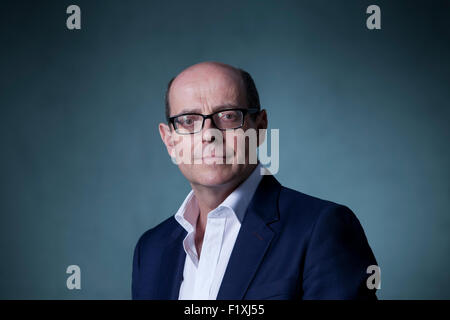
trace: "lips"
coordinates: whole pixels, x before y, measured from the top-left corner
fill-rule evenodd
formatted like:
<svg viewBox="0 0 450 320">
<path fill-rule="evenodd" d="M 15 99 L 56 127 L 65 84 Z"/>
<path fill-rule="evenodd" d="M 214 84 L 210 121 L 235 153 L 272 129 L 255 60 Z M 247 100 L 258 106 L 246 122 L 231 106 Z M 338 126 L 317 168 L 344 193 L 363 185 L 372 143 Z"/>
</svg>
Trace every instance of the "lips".
<svg viewBox="0 0 450 320">
<path fill-rule="evenodd" d="M 221 156 L 216 156 L 215 154 L 215 150 L 212 150 L 210 154 L 209 153 L 206 153 L 207 155 L 200 157 L 195 157 L 195 159 L 225 159 L 227 158 L 225 153 Z M 205 150 L 203 150 L 204 155 L 205 154 Z"/>
<path fill-rule="evenodd" d="M 214 157 L 208 156 L 206 157 L 200 158 L 204 160 L 207 159 L 227 159 L 224 157 Z"/>
<path fill-rule="evenodd" d="M 199 159 L 226 159 L 226 157 L 224 156 L 220 157 L 216 156 L 206 156 Z"/>
<path fill-rule="evenodd" d="M 217 164 L 216 165 L 222 164 L 226 164 L 227 163 L 227 159 L 224 157 L 211 157 L 207 156 L 209 157 L 205 157 L 200 161 L 204 164 L 209 165 Z"/>
</svg>

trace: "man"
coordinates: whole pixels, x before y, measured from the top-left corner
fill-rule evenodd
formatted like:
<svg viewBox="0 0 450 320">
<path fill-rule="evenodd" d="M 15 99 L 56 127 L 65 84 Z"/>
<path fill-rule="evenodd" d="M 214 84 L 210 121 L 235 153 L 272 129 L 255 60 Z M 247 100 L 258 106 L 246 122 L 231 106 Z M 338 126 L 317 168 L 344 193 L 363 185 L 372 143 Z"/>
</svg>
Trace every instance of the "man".
<svg viewBox="0 0 450 320">
<path fill-rule="evenodd" d="M 217 62 L 204 62 L 189 67 L 170 81 L 166 95 L 166 123 L 159 124 L 160 134 L 169 154 L 175 160 L 179 160 L 183 152 L 185 161 L 177 161 L 179 169 L 189 182 L 192 189 L 176 214 L 143 234 L 135 247 L 133 263 L 132 286 L 132 299 L 376 299 L 375 290 L 367 287 L 367 267 L 377 264 L 358 219 L 348 207 L 330 201 L 322 200 L 282 186 L 271 174 L 261 175 L 261 163 L 249 161 L 256 148 L 247 143 L 236 148 L 237 137 L 219 136 L 213 132 L 262 130 L 267 128 L 267 112 L 260 109 L 259 97 L 251 76 L 243 70 Z M 210 146 L 215 146 L 215 152 L 203 152 Z M 244 163 L 235 160 L 243 155 Z M 258 138 L 257 146 L 263 142 Z"/>
</svg>

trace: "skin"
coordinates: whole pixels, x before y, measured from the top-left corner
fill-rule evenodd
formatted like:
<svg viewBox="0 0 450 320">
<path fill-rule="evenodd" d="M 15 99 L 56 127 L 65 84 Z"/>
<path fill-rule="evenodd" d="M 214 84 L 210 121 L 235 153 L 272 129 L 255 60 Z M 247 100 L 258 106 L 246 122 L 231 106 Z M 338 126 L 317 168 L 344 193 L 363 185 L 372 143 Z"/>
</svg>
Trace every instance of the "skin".
<svg viewBox="0 0 450 320">
<path fill-rule="evenodd" d="M 181 72 L 174 80 L 169 93 L 170 111 L 170 116 L 176 115 L 187 112 L 196 112 L 206 115 L 217 111 L 217 106 L 230 105 L 247 108 L 246 95 L 242 80 L 238 72 L 234 67 L 219 62 L 203 62 L 189 67 Z M 204 157 L 199 156 L 204 160 L 201 164 L 193 164 L 179 163 L 178 167 L 190 184 L 194 192 L 200 210 L 200 214 L 196 225 L 195 240 L 198 257 L 200 255 L 207 219 L 207 215 L 221 203 L 249 176 L 257 164 L 249 164 L 248 158 L 249 152 L 256 152 L 256 150 L 249 150 L 249 146 L 246 142 L 246 150 L 245 164 L 237 164 L 236 158 L 241 150 L 237 150 L 232 155 L 235 159 L 234 163 L 217 163 L 217 157 L 207 164 Z M 210 119 L 207 119 L 201 132 L 191 135 L 189 139 L 180 140 L 180 135 L 176 133 L 172 126 L 165 123 L 159 123 L 159 132 L 170 156 L 176 154 L 175 150 L 191 150 L 193 156 L 195 147 L 205 148 L 218 142 L 208 131 L 215 128 Z M 246 115 L 243 130 L 251 129 L 267 129 L 267 115 L 265 110 L 261 110 L 256 119 L 252 119 L 250 115 Z M 224 155 L 226 150 L 232 148 L 236 149 L 236 139 L 227 139 L 225 133 L 223 137 Z M 257 146 L 263 142 L 258 139 Z"/>
</svg>

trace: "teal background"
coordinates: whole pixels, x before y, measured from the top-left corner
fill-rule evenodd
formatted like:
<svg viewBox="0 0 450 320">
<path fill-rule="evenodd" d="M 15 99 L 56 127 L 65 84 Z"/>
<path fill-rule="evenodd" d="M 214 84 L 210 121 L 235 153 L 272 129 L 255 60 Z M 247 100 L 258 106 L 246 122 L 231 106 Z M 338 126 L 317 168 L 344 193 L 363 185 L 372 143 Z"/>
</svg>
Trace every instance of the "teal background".
<svg viewBox="0 0 450 320">
<path fill-rule="evenodd" d="M 164 118 L 164 90 L 170 78 L 189 65 L 206 60 L 220 61 L 247 69 L 254 78 L 269 119 L 269 128 L 280 128 L 280 170 L 275 176 L 284 186 L 349 206 L 360 220 L 381 268 L 382 281 L 378 296 L 382 299 L 450 299 L 449 137 L 450 58 L 450 1 L 76 1 L 0 1 L 0 8 L 0 223 L 0 299 L 130 299 L 131 264 L 134 245 L 141 234 L 176 212 L 190 188 L 176 166 L 170 162 L 156 127 Z M 67 7 L 70 3 L 80 5 L 82 13 L 82 30 L 70 32 L 65 25 Z M 366 7 L 372 4 L 381 6 L 382 30 L 369 31 L 366 27 Z M 81 266 L 81 290 L 67 290 L 65 270 L 70 263 Z"/>
</svg>

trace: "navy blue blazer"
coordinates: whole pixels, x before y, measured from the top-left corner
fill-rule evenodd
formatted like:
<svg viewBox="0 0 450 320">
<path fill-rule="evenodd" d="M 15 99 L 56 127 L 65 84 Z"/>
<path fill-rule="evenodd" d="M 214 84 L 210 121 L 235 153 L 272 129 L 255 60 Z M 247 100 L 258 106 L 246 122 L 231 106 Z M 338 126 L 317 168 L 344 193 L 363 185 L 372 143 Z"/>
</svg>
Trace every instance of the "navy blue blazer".
<svg viewBox="0 0 450 320">
<path fill-rule="evenodd" d="M 284 187 L 271 175 L 264 175 L 248 207 L 243 221 L 217 296 L 217 300 L 266 299 L 377 299 L 375 289 L 369 290 L 365 282 L 370 275 L 366 273 L 367 267 L 377 263 L 358 219 L 348 207 L 329 201 L 324 200 Z M 132 278 L 132 299 L 177 299 L 183 276 L 184 263 L 186 256 L 182 243 L 187 233 L 172 216 L 144 233 L 140 238 L 134 250 Z"/>
</svg>

